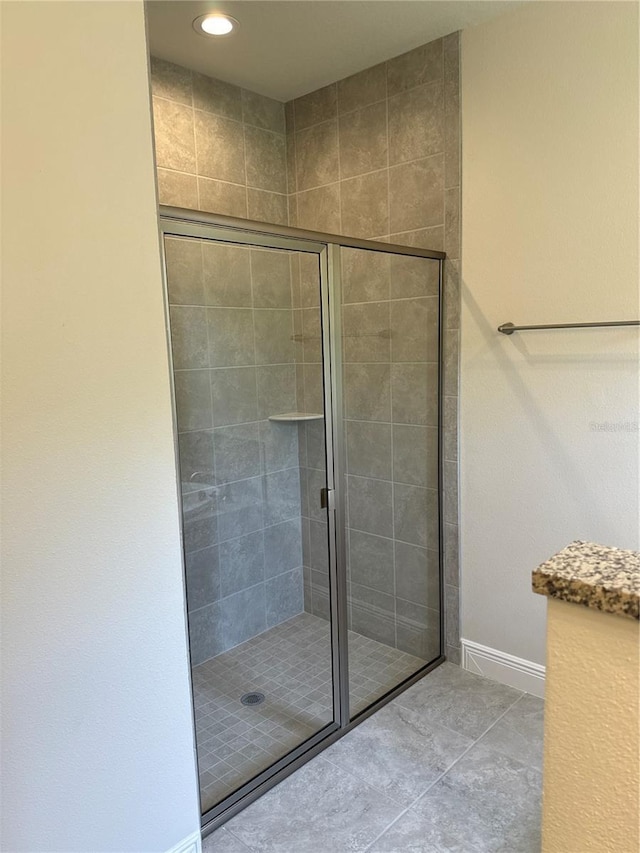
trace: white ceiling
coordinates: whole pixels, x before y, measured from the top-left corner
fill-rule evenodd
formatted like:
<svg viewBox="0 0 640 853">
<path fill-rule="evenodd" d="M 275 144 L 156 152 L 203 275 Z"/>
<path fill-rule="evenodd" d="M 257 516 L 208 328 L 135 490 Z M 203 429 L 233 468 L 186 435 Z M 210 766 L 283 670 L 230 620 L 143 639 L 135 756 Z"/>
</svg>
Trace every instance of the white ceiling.
<svg viewBox="0 0 640 853">
<path fill-rule="evenodd" d="M 283 101 L 287 101 L 400 54 L 451 32 L 477 24 L 510 10 L 519 0 L 148 0 L 147 7 L 150 48 L 153 55 Z M 236 18 L 241 26 L 227 38 L 207 39 L 194 32 L 192 22 L 197 16 L 213 11 L 223 12 Z"/>
</svg>

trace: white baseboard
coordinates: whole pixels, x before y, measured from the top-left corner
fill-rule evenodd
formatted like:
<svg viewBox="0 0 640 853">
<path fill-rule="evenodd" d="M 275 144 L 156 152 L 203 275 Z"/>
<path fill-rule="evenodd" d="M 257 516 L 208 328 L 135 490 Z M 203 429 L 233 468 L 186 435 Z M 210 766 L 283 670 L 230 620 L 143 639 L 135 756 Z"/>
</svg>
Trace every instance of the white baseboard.
<svg viewBox="0 0 640 853">
<path fill-rule="evenodd" d="M 200 831 L 197 831 L 187 837 L 170 849 L 167 853 L 201 853 L 202 850 L 201 835 Z"/>
<path fill-rule="evenodd" d="M 481 675 L 542 698 L 544 697 L 545 677 L 545 667 L 541 665 L 465 639 L 461 639 L 462 653 L 462 667 L 470 672 Z"/>
</svg>

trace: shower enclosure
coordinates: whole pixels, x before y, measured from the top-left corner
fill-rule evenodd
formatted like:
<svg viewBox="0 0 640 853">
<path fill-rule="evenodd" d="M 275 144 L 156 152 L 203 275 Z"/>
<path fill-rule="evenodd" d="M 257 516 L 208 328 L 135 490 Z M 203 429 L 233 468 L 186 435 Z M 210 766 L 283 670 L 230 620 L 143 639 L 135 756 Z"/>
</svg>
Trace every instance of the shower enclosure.
<svg viewBox="0 0 640 853">
<path fill-rule="evenodd" d="M 161 223 L 171 350 L 195 726 L 203 825 L 214 828 L 443 660 L 441 457 L 441 307 L 443 252 L 339 237 L 161 206 Z"/>
</svg>

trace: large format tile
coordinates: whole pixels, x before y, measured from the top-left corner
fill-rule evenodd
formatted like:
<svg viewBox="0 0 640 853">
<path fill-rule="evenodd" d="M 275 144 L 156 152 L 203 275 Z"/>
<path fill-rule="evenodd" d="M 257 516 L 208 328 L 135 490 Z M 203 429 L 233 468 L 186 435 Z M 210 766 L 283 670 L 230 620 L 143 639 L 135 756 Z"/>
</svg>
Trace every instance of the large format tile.
<svg viewBox="0 0 640 853">
<path fill-rule="evenodd" d="M 352 110 L 362 108 L 368 104 L 383 100 L 386 96 L 386 64 L 382 63 L 343 79 L 337 83 L 338 107 L 339 114 L 343 114 Z"/>
<path fill-rule="evenodd" d="M 333 120 L 318 124 L 296 133 L 295 140 L 296 164 L 296 184 L 298 190 L 305 190 L 335 182 L 339 179 L 338 139 L 337 122 Z"/>
<path fill-rule="evenodd" d="M 398 95 L 389 100 L 389 162 L 393 165 L 430 156 L 442 151 L 444 145 L 443 122 L 443 88 L 441 80 L 434 83 L 419 87 Z"/>
<path fill-rule="evenodd" d="M 347 178 L 386 168 L 387 164 L 387 103 L 381 102 L 357 110 L 341 117 L 339 123 L 340 178 Z"/>
<path fill-rule="evenodd" d="M 176 101 L 191 106 L 192 102 L 191 87 L 191 70 L 158 58 L 151 55 L 150 60 L 151 81 L 152 95 Z"/>
<path fill-rule="evenodd" d="M 244 131 L 246 154 L 246 177 L 247 185 L 255 188 L 280 193 L 287 192 L 286 179 L 286 156 L 284 135 L 250 126 L 245 126 Z"/>
<path fill-rule="evenodd" d="M 542 770 L 543 748 L 543 727 L 544 705 L 543 700 L 529 694 L 524 694 L 516 703 L 482 738 L 481 743 L 500 753 Z"/>
<path fill-rule="evenodd" d="M 387 234 L 389 230 L 388 176 L 387 169 L 340 181 L 340 191 L 342 232 L 349 237 L 369 238 L 378 237 Z"/>
<path fill-rule="evenodd" d="M 203 265 L 201 240 L 170 237 L 165 237 L 165 248 L 168 295 L 170 304 L 204 305 L 203 290 Z"/>
<path fill-rule="evenodd" d="M 469 737 L 478 738 L 506 711 L 510 708 L 522 694 L 518 691 L 499 683 L 474 675 L 451 664 L 445 663 L 400 696 L 396 701 L 404 707 L 419 711 L 427 717 Z"/>
<path fill-rule="evenodd" d="M 158 166 L 192 174 L 196 173 L 196 156 L 194 140 L 194 111 L 188 106 L 163 98 L 153 97 L 153 113 L 156 132 L 156 157 Z"/>
<path fill-rule="evenodd" d="M 537 770 L 477 744 L 370 848 L 371 853 L 486 853 L 537 853 L 540 849 L 540 809 L 541 775 Z"/>
<path fill-rule="evenodd" d="M 340 251 L 342 271 L 342 297 L 344 303 L 374 302 L 389 299 L 390 258 L 388 254 L 352 248 L 344 248 Z"/>
<path fill-rule="evenodd" d="M 361 778 L 399 803 L 409 805 L 447 770 L 472 744 L 473 740 L 425 718 L 419 711 L 410 710 L 392 702 L 363 723 L 327 750 L 326 758 L 343 770 Z"/>
<path fill-rule="evenodd" d="M 245 163 L 243 129 L 241 123 L 207 112 L 195 110 L 195 132 L 198 172 L 200 176 L 242 184 L 245 180 Z"/>
<path fill-rule="evenodd" d="M 203 839 L 202 846 L 202 853 L 249 853 L 250 849 L 223 827 Z"/>
<path fill-rule="evenodd" d="M 406 90 L 440 79 L 443 74 L 443 41 L 439 39 L 425 44 L 392 59 L 387 62 L 387 80 L 389 97 Z"/>
<path fill-rule="evenodd" d="M 204 269 L 204 288 L 206 304 L 211 306 L 232 307 L 252 307 L 250 259 L 249 250 L 243 247 L 216 243 L 208 241 L 203 241 L 202 248 L 202 261 Z"/>
<path fill-rule="evenodd" d="M 321 758 L 317 758 L 278 785 L 229 822 L 228 829 L 251 849 L 260 853 L 318 853 L 322 851 L 364 851 L 386 826 L 400 814 L 402 807 L 368 785 Z"/>
</svg>

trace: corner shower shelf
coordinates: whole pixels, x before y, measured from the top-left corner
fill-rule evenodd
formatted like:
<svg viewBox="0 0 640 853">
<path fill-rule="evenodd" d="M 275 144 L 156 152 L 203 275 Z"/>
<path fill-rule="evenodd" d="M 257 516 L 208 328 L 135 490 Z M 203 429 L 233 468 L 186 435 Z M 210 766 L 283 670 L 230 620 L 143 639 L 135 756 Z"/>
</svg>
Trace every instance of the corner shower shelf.
<svg viewBox="0 0 640 853">
<path fill-rule="evenodd" d="M 287 413 L 279 414 L 269 416 L 269 421 L 280 422 L 288 422 L 293 423 L 306 421 L 321 420 L 324 418 L 324 414 L 299 412 L 291 412 Z"/>
</svg>

